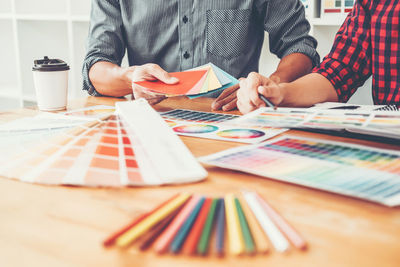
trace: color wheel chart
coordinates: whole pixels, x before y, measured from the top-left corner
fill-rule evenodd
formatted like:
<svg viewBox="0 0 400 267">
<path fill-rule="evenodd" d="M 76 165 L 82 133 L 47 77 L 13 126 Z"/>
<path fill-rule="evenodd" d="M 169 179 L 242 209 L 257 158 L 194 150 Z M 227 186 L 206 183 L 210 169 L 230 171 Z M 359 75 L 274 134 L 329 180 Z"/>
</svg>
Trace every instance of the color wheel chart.
<svg viewBox="0 0 400 267">
<path fill-rule="evenodd" d="M 236 115 L 216 113 L 179 109 L 160 113 L 170 127 L 179 135 L 181 135 L 227 141 L 246 143 L 258 143 L 286 131 L 286 129 L 273 128 L 267 127 L 241 127 L 228 125 L 228 122 L 241 116 Z"/>
<path fill-rule="evenodd" d="M 345 143 L 289 136 L 285 136 L 256 145 L 247 146 L 231 149 L 201 158 L 201 162 L 208 164 L 241 171 L 288 182 L 333 192 L 376 202 L 389 206 L 395 206 L 400 205 L 400 152 L 386 149 L 376 149 L 368 146 L 352 145 Z"/>
</svg>

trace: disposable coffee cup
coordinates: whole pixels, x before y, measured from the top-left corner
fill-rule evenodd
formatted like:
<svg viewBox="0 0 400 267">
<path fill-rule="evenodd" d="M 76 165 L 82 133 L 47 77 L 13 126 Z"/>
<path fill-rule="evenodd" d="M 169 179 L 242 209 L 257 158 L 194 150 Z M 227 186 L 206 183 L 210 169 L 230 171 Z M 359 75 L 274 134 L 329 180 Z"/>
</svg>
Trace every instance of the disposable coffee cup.
<svg viewBox="0 0 400 267">
<path fill-rule="evenodd" d="M 59 59 L 50 59 L 46 56 L 42 59 L 34 60 L 34 65 L 32 69 L 38 107 L 40 110 L 49 111 L 62 110 L 66 108 L 67 104 L 68 82 L 68 73 L 70 68 L 67 63 Z"/>
</svg>

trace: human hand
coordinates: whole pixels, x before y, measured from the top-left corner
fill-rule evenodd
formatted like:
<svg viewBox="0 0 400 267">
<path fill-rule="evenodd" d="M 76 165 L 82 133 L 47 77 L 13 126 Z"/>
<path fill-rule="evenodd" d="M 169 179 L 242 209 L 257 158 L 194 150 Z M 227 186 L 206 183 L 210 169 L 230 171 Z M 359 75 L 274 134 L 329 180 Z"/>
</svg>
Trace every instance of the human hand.
<svg viewBox="0 0 400 267">
<path fill-rule="evenodd" d="M 178 79 L 169 75 L 169 73 L 162 69 L 159 65 L 150 63 L 145 65 L 135 66 L 131 67 L 133 71 L 130 73 L 130 77 L 132 84 L 132 91 L 134 99 L 145 98 L 151 104 L 155 104 L 161 101 L 167 97 L 163 94 L 160 94 L 149 91 L 148 89 L 134 83 L 137 82 L 146 80 L 150 81 L 159 80 L 167 84 L 174 84 L 178 82 Z"/>
<path fill-rule="evenodd" d="M 220 110 L 225 111 L 229 111 L 235 109 L 237 106 L 236 101 L 237 103 L 237 91 L 239 88 L 239 84 L 237 84 L 227 88 L 223 91 L 219 97 L 214 100 L 210 108 L 214 111 Z"/>
<path fill-rule="evenodd" d="M 269 78 L 265 77 L 257 73 L 253 72 L 248 75 L 247 79 L 242 79 L 239 84 L 240 88 L 237 92 L 237 106 L 241 113 L 245 114 L 250 112 L 260 107 L 266 106 L 266 104 L 260 99 L 259 94 L 262 94 L 276 106 L 277 106 L 283 101 L 284 97 L 283 92 L 279 83 L 279 77 Z"/>
</svg>

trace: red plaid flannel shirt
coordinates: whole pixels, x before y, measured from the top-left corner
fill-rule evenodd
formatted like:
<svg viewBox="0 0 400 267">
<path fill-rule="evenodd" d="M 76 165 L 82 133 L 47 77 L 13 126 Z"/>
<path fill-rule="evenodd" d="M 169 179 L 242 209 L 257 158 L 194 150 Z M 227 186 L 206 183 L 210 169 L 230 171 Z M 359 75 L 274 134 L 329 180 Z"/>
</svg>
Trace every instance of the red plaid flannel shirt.
<svg viewBox="0 0 400 267">
<path fill-rule="evenodd" d="M 334 44 L 329 54 L 325 57 L 320 65 L 313 70 L 313 72 L 320 73 L 330 81 L 335 88 L 339 97 L 339 101 L 346 102 L 356 90 L 359 87 L 373 74 L 372 91 L 373 99 L 375 104 L 391 104 L 400 105 L 400 42 L 399 31 L 400 4 L 399 0 L 357 0 L 354 6 L 336 35 Z"/>
</svg>

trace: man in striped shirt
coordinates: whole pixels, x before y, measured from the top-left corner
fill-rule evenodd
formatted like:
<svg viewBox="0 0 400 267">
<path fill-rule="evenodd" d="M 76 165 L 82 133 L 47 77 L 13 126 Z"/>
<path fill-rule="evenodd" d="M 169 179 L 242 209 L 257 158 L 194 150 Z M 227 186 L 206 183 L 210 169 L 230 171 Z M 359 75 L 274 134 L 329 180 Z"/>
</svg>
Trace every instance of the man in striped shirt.
<svg viewBox="0 0 400 267">
<path fill-rule="evenodd" d="M 250 73 L 248 77 L 240 82 L 240 88 L 238 92 L 238 107 L 242 113 L 247 113 L 261 106 L 265 106 L 264 102 L 259 98 L 259 94 L 263 95 L 276 105 L 307 107 L 319 102 L 332 101 L 339 101 L 346 102 L 355 91 L 372 75 L 372 95 L 375 104 L 400 105 L 400 5 L 398 0 L 357 0 L 337 34 L 331 52 L 324 58 L 322 63 L 309 74 L 293 82 L 278 84 L 271 80 L 256 73 Z"/>
<path fill-rule="evenodd" d="M 169 76 L 168 72 L 184 71 L 211 62 L 236 77 L 245 77 L 251 72 L 257 72 L 265 32 L 269 32 L 269 46 L 271 51 L 281 59 L 278 69 L 269 77 L 276 81 L 288 82 L 310 72 L 313 66 L 319 63 L 319 57 L 315 49 L 317 41 L 308 34 L 310 26 L 305 17 L 304 8 L 300 0 L 204 0 L 200 1 L 186 0 L 160 0 L 156 1 L 142 0 L 93 0 L 87 52 L 83 67 L 84 89 L 92 95 L 122 96 L 133 93 L 135 98 L 144 97 L 149 99 L 154 103 L 163 99 L 132 83 L 141 80 L 158 79 L 166 83 L 178 82 Z M 226 108 L 236 107 L 236 93 L 225 103 Z M 119 67 L 126 51 L 130 67 Z"/>
</svg>

